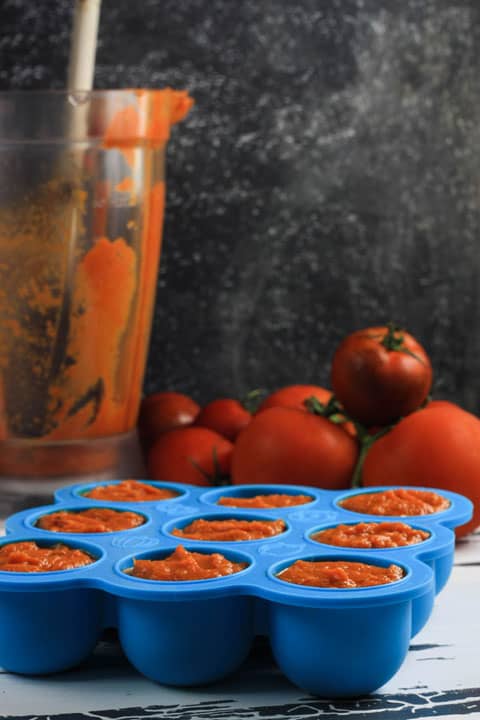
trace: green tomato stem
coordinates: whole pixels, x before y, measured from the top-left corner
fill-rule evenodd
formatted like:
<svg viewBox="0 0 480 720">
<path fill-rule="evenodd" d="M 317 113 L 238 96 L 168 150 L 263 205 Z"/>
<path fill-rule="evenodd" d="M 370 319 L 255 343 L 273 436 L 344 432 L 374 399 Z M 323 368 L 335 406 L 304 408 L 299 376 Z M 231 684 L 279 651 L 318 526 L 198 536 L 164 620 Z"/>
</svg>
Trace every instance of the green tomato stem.
<svg viewBox="0 0 480 720">
<path fill-rule="evenodd" d="M 247 394 L 241 402 L 241 405 L 249 412 L 253 415 L 257 412 L 262 402 L 267 395 L 267 390 L 259 388 L 251 391 Z"/>
<path fill-rule="evenodd" d="M 333 394 L 327 404 L 321 403 L 314 395 L 304 400 L 304 404 L 308 411 L 313 414 L 328 419 L 335 424 L 340 424 L 348 421 L 344 414 L 343 409 Z"/>
<path fill-rule="evenodd" d="M 421 358 L 405 346 L 404 341 L 404 330 L 399 326 L 392 322 L 387 322 L 387 332 L 379 343 L 389 351 L 400 352 L 408 355 L 412 357 L 422 364 L 425 364 Z"/>
<path fill-rule="evenodd" d="M 395 425 L 390 425 L 383 428 L 377 433 L 374 435 L 370 435 L 364 427 L 354 420 L 354 422 L 360 446 L 360 453 L 352 476 L 351 487 L 354 488 L 358 488 L 363 486 L 363 480 L 362 475 L 364 463 L 370 449 L 375 442 L 389 432 Z"/>
</svg>

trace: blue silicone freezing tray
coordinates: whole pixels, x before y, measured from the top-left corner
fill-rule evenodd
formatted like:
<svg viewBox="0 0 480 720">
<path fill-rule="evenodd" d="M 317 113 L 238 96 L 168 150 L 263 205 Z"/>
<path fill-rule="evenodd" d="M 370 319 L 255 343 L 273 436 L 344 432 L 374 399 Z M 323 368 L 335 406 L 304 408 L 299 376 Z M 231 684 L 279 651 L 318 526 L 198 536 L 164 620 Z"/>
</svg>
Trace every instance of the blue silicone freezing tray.
<svg viewBox="0 0 480 720">
<path fill-rule="evenodd" d="M 455 550 L 453 528 L 470 520 L 473 505 L 460 494 L 437 490 L 452 503 L 448 509 L 433 515 L 402 518 L 409 523 L 430 533 L 428 541 L 394 550 L 360 550 L 334 547 L 312 541 L 311 534 L 334 524 L 393 519 L 347 511 L 337 504 L 342 498 L 365 490 L 335 492 L 299 486 L 242 486 L 213 489 L 168 483 L 151 483 L 180 493 L 175 499 L 150 502 L 103 502 L 81 495 L 94 485 L 75 485 L 56 491 L 56 504 L 20 512 L 7 520 L 7 537 L 0 544 L 31 539 L 46 545 L 60 542 L 89 551 L 97 561 L 79 569 L 40 573 L 0 572 L 0 666 L 14 672 L 33 674 L 56 672 L 74 666 L 90 654 L 103 628 L 117 626 L 122 647 L 132 664 L 147 677 L 164 684 L 193 685 L 213 682 L 236 670 L 245 658 L 256 634 L 268 634 L 277 664 L 291 681 L 311 693 L 327 696 L 354 696 L 371 692 L 389 680 L 403 663 L 411 637 L 421 629 L 431 614 L 434 598 L 448 580 Z M 396 563 L 405 569 L 405 578 L 392 584 L 359 589 L 323 589 L 291 584 L 277 579 L 276 574 L 296 560 L 346 559 L 385 565 Z M 132 565 L 133 558 L 158 558 L 169 554 L 181 543 L 190 551 L 220 552 L 233 561 L 248 562 L 246 570 L 221 578 L 183 582 L 159 582 L 132 577 L 122 571 Z M 83 509 L 96 506 L 136 511 L 146 516 L 146 524 L 126 531 L 96 534 L 54 533 L 36 528 L 37 518 L 51 511 Z M 234 542 L 189 541 L 172 536 L 170 531 L 200 517 L 284 519 L 288 527 L 282 534 L 265 540 Z M 303 506 L 253 511 L 216 505 L 220 495 L 249 496 L 273 492 L 311 495 L 315 500 Z"/>
</svg>

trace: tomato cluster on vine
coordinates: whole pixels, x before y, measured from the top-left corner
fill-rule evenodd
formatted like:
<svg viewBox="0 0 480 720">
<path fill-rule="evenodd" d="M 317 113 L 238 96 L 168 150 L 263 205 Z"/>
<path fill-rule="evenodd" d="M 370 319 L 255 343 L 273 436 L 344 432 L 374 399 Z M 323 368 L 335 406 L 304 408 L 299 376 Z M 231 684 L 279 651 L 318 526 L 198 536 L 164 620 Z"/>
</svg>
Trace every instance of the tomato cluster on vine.
<svg viewBox="0 0 480 720">
<path fill-rule="evenodd" d="M 480 420 L 453 403 L 430 400 L 433 374 L 431 362 L 424 348 L 411 334 L 391 323 L 356 331 L 344 338 L 334 353 L 331 365 L 331 390 L 311 384 L 291 385 L 269 394 L 253 391 L 243 403 L 231 398 L 216 399 L 201 408 L 190 396 L 174 392 L 160 392 L 143 399 L 139 418 L 139 429 L 149 475 L 151 479 L 198 484 L 295 484 L 335 489 L 357 486 L 414 486 L 442 488 L 462 493 L 471 499 L 475 506 L 474 518 L 456 534 L 463 535 L 480 525 Z"/>
</svg>

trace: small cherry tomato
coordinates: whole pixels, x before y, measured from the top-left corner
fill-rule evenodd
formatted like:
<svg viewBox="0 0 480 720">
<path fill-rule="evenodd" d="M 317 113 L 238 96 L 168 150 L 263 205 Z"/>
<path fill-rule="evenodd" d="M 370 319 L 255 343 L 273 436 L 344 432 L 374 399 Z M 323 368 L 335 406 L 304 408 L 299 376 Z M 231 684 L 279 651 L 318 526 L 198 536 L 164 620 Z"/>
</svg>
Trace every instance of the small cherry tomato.
<svg viewBox="0 0 480 720">
<path fill-rule="evenodd" d="M 324 417 L 289 408 L 275 407 L 260 412 L 242 432 L 235 443 L 232 462 L 232 484 L 300 484 L 332 489 L 341 489 L 349 486 L 358 455 L 358 443 L 339 426 Z"/>
<path fill-rule="evenodd" d="M 208 428 L 233 441 L 242 429 L 248 425 L 251 420 L 252 416 L 238 400 L 223 398 L 214 400 L 203 407 L 195 421 L 195 425 Z"/>
<path fill-rule="evenodd" d="M 388 432 L 373 443 L 366 456 L 362 471 L 362 480 L 364 486 L 392 485 L 405 486 L 422 486 L 450 490 L 465 495 L 474 503 L 474 515 L 472 520 L 455 531 L 458 537 L 470 532 L 480 525 L 480 419 L 450 402 L 434 401 L 425 408 L 411 414 L 403 419 Z"/>
<path fill-rule="evenodd" d="M 432 367 L 428 356 L 420 344 L 410 335 L 392 325 L 369 328 L 355 332 L 344 339 L 337 349 L 333 358 L 331 375 L 332 385 L 335 395 L 349 416 L 367 426 L 377 425 L 382 426 L 387 425 L 419 408 L 426 399 L 432 384 Z"/>
<path fill-rule="evenodd" d="M 232 443 L 214 431 L 200 427 L 188 427 L 178 429 L 162 434 L 150 449 L 147 462 L 149 477 L 155 480 L 159 480 L 199 485 L 220 484 L 230 475 L 231 458 L 233 449 Z"/>
<path fill-rule="evenodd" d="M 186 395 L 174 392 L 159 392 L 146 397 L 142 400 L 138 422 L 139 432 L 142 444 L 147 449 L 161 434 L 180 427 L 185 427 L 193 424 L 201 408 L 196 402 Z"/>
</svg>

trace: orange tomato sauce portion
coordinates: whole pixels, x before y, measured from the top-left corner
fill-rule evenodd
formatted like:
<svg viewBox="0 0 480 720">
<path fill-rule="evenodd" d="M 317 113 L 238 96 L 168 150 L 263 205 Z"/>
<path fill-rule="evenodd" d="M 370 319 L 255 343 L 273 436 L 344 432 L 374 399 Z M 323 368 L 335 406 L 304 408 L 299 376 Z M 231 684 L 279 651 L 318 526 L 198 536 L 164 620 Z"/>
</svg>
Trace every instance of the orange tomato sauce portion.
<svg viewBox="0 0 480 720">
<path fill-rule="evenodd" d="M 198 519 L 181 529 L 175 528 L 172 533 L 177 536 L 192 539 L 214 541 L 241 541 L 261 539 L 271 537 L 281 533 L 285 530 L 285 524 L 283 520 L 264 521 L 235 519 L 213 520 Z"/>
<path fill-rule="evenodd" d="M 70 569 L 84 566 L 92 563 L 96 560 L 85 551 L 75 548 L 71 548 L 61 543 L 48 547 L 39 547 L 34 541 L 28 541 L 8 544 L 0 547 L 0 571 L 19 572 L 44 572 Z"/>
<path fill-rule="evenodd" d="M 352 525 L 341 524 L 335 527 L 325 529 L 311 536 L 311 539 L 321 543 L 341 547 L 364 548 L 395 548 L 414 544 L 425 541 L 430 535 L 427 531 L 413 528 L 409 525 L 401 522 L 385 522 L 381 523 L 371 522 Z"/>
<path fill-rule="evenodd" d="M 144 524 L 146 518 L 136 513 L 127 511 L 123 512 L 106 508 L 93 508 L 79 511 L 59 511 L 48 514 L 40 518 L 36 524 L 42 529 L 54 532 L 77 533 L 98 533 L 127 530 Z"/>
<path fill-rule="evenodd" d="M 84 493 L 84 497 L 109 501 L 133 501 L 140 502 L 171 499 L 178 496 L 178 492 L 130 479 L 116 484 L 106 485 L 100 485 Z"/>
<path fill-rule="evenodd" d="M 214 578 L 229 575 L 240 571 L 247 567 L 247 563 L 230 561 L 220 553 L 206 554 L 188 551 L 183 546 L 179 546 L 170 556 L 159 560 L 134 560 L 134 566 L 127 572 L 132 576 L 145 579 L 171 581 L 184 581 Z"/>
<path fill-rule="evenodd" d="M 340 506 L 350 511 L 369 514 L 388 516 L 411 516 L 431 514 L 444 510 L 450 506 L 449 500 L 436 493 L 431 491 L 416 490 L 408 488 L 402 488 L 391 490 L 354 495 L 340 502 Z"/>
<path fill-rule="evenodd" d="M 376 586 L 398 581 L 403 577 L 404 573 L 401 567 L 392 564 L 388 567 L 383 567 L 360 562 L 342 561 L 308 561 L 298 560 L 279 574 L 277 578 L 291 583 L 309 586 L 327 588 L 354 588 Z"/>
<path fill-rule="evenodd" d="M 300 495 L 277 494 L 274 493 L 270 494 L 261 494 L 251 497 L 239 497 L 221 496 L 216 504 L 224 506 L 247 508 L 262 508 L 266 509 L 271 508 L 296 506 L 312 502 L 313 497 L 305 495 Z"/>
</svg>

